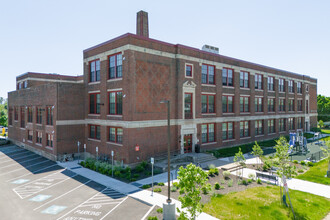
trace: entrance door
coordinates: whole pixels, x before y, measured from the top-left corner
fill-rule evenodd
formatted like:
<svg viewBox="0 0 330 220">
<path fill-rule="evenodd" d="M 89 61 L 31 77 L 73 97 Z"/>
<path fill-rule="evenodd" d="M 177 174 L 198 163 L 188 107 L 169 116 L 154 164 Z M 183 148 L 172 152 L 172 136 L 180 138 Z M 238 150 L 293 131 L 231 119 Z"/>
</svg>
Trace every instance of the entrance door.
<svg viewBox="0 0 330 220">
<path fill-rule="evenodd" d="M 188 134 L 190 135 L 184 135 L 184 153 L 191 153 L 192 151 L 192 134 Z"/>
</svg>

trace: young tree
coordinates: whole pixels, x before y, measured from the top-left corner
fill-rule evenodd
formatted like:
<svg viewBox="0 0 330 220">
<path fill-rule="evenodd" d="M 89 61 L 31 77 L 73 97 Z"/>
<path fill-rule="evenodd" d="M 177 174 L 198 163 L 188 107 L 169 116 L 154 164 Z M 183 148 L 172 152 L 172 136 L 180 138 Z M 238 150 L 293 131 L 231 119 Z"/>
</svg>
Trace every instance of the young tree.
<svg viewBox="0 0 330 220">
<path fill-rule="evenodd" d="M 259 168 L 259 164 L 258 162 L 263 154 L 263 151 L 256 141 L 255 140 L 255 144 L 252 149 L 252 151 L 253 149 L 252 154 L 257 157 L 257 161 L 258 165 L 257 163 L 257 168 Z"/>
<path fill-rule="evenodd" d="M 245 166 L 245 162 L 246 160 L 241 150 L 241 148 L 239 148 L 239 152 L 236 153 L 234 158 L 234 162 L 236 162 L 240 165 L 242 166 L 242 170 L 241 174 L 243 178 L 243 170 Z"/>
<path fill-rule="evenodd" d="M 330 141 L 327 141 L 326 144 L 326 148 L 321 147 L 321 148 L 323 152 L 324 157 L 328 162 L 328 166 L 327 177 L 330 178 Z"/>
<path fill-rule="evenodd" d="M 190 213 L 191 219 L 195 219 L 198 214 L 202 212 L 202 205 L 200 201 L 201 197 L 202 187 L 206 186 L 207 178 L 207 174 L 201 168 L 196 166 L 193 164 L 189 164 L 186 168 L 180 167 L 179 169 L 178 176 L 180 192 L 181 196 L 179 196 L 179 200 L 182 204 L 182 208 L 187 208 L 188 212 Z M 181 216 L 186 215 L 184 211 L 177 210 L 182 213 Z"/>
<path fill-rule="evenodd" d="M 321 120 L 319 120 L 318 124 L 320 129 L 322 129 L 324 126 L 324 122 Z"/>
</svg>

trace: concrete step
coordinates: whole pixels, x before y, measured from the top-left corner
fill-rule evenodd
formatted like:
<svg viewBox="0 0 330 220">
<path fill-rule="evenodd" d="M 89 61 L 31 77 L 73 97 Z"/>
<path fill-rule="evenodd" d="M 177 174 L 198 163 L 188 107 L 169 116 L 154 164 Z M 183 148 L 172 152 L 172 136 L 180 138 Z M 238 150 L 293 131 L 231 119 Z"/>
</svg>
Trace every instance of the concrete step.
<svg viewBox="0 0 330 220">
<path fill-rule="evenodd" d="M 211 154 L 204 154 L 200 155 L 196 154 L 198 155 L 195 157 L 195 162 L 198 163 L 202 163 L 218 159 Z"/>
</svg>

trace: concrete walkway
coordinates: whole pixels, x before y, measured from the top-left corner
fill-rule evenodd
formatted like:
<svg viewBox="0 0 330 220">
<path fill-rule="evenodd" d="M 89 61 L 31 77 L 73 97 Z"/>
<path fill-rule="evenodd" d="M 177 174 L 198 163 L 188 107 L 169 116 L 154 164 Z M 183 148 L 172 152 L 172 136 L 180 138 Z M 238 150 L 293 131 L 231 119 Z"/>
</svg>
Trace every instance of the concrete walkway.
<svg viewBox="0 0 330 220">
<path fill-rule="evenodd" d="M 125 194 L 140 201 L 144 202 L 151 205 L 157 205 L 163 208 L 163 203 L 166 202 L 167 198 L 166 196 L 157 193 L 153 193 L 153 196 L 151 196 L 151 192 L 147 190 L 142 190 L 135 185 L 140 185 L 149 184 L 149 177 L 144 180 L 138 181 L 132 184 L 128 184 L 107 176 L 83 167 L 79 165 L 77 160 L 74 161 L 67 162 L 61 163 L 63 162 L 58 162 L 58 166 L 59 165 L 72 171 L 78 174 L 117 191 Z M 163 182 L 167 183 L 167 173 L 164 173 L 154 176 L 154 182 Z M 211 216 L 205 213 L 202 213 L 195 219 L 200 220 L 216 220 L 217 218 Z M 176 203 L 176 208 L 181 208 L 181 204 L 178 200 L 172 199 L 173 203 Z"/>
</svg>

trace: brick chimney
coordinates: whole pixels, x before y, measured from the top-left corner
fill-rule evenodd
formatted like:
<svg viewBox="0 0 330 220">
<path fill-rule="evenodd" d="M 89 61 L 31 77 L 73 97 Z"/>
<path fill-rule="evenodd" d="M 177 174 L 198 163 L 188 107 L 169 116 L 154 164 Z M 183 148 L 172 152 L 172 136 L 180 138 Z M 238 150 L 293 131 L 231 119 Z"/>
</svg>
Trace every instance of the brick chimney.
<svg viewBox="0 0 330 220">
<path fill-rule="evenodd" d="M 136 33 L 137 35 L 149 38 L 149 34 L 148 19 L 148 13 L 142 10 L 137 13 L 137 18 Z"/>
</svg>

